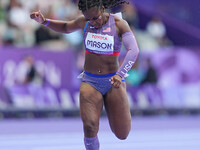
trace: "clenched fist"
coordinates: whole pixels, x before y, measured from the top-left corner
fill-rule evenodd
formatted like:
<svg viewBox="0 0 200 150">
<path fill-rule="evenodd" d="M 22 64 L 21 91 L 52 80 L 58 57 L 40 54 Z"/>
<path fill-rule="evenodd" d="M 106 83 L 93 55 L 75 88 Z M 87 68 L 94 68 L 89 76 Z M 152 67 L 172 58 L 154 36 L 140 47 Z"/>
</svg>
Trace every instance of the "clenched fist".
<svg viewBox="0 0 200 150">
<path fill-rule="evenodd" d="M 41 24 L 44 24 L 46 20 L 45 18 L 40 11 L 36 12 L 33 12 L 30 14 L 30 18 L 35 20 L 36 21 Z"/>
<path fill-rule="evenodd" d="M 120 86 L 122 82 L 122 78 L 118 75 L 117 74 L 112 77 L 111 78 L 111 83 L 115 88 L 119 88 L 119 86 Z"/>
</svg>

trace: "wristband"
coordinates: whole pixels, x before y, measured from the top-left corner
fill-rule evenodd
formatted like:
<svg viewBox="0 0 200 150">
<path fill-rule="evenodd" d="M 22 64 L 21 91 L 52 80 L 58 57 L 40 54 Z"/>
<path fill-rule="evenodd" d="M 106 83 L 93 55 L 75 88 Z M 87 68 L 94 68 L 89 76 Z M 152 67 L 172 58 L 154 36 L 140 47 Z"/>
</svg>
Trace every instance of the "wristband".
<svg viewBox="0 0 200 150">
<path fill-rule="evenodd" d="M 45 26 L 48 26 L 50 22 L 50 19 L 46 19 L 42 24 Z"/>
</svg>

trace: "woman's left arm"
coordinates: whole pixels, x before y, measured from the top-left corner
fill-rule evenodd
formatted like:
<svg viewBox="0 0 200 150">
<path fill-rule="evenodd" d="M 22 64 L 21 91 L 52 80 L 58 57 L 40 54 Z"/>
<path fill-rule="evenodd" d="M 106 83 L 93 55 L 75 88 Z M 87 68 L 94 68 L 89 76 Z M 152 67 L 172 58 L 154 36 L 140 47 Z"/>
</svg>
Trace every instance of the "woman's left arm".
<svg viewBox="0 0 200 150">
<path fill-rule="evenodd" d="M 122 43 L 123 41 L 124 46 L 127 50 L 127 53 L 122 64 L 118 70 L 115 76 L 112 77 L 111 80 L 114 86 L 117 87 L 121 84 L 121 80 L 120 78 L 120 82 L 118 77 L 116 77 L 117 75 L 121 77 L 121 78 L 125 77 L 125 76 L 132 67 L 136 60 L 139 53 L 139 49 L 135 38 L 132 31 L 131 30 L 128 24 L 125 20 L 120 20 L 116 25 L 122 38 Z"/>
</svg>

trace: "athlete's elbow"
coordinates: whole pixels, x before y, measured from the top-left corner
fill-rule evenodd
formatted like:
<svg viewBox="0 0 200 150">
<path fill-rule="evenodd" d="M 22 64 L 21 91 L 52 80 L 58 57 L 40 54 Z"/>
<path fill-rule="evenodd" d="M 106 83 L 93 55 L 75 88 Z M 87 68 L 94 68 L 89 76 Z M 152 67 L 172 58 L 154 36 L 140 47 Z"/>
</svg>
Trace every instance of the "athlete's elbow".
<svg viewBox="0 0 200 150">
<path fill-rule="evenodd" d="M 138 47 L 136 50 L 136 52 L 137 58 L 140 52 Z"/>
<path fill-rule="evenodd" d="M 139 48 L 135 48 L 134 50 L 130 51 L 131 55 L 131 58 L 135 60 L 134 61 L 136 60 L 139 54 Z"/>
</svg>

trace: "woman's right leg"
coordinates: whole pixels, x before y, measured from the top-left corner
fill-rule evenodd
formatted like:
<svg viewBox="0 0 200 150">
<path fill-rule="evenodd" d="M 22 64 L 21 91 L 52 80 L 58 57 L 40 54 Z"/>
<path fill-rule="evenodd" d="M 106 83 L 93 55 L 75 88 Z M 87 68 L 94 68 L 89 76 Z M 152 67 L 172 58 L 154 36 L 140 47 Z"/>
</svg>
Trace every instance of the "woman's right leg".
<svg viewBox="0 0 200 150">
<path fill-rule="evenodd" d="M 83 82 L 82 81 L 80 88 L 80 112 L 81 118 L 83 122 L 84 135 L 85 137 L 84 139 L 86 150 L 99 150 L 99 143 L 97 135 L 99 128 L 99 120 L 103 106 L 103 98 L 102 94 L 93 87 L 87 83 Z"/>
</svg>

